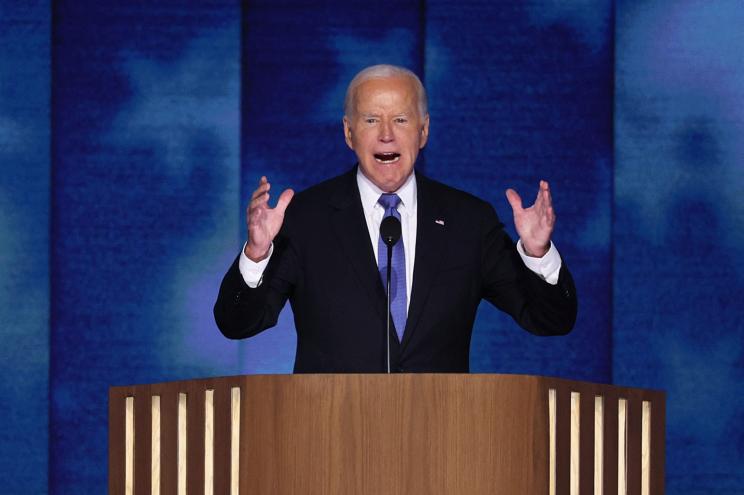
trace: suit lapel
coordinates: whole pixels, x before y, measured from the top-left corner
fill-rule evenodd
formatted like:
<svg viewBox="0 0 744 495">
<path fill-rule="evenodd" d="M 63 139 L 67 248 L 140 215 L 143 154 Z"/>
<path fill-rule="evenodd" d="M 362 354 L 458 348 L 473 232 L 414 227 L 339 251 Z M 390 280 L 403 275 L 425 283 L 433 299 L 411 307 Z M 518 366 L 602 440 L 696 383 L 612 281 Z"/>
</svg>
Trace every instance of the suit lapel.
<svg viewBox="0 0 744 495">
<path fill-rule="evenodd" d="M 442 204 L 436 202 L 432 189 L 432 184 L 424 177 L 417 173 L 417 223 L 416 246 L 412 293 L 401 351 L 403 352 L 415 331 L 425 307 L 430 290 L 442 261 L 446 239 L 445 220 Z"/>
<path fill-rule="evenodd" d="M 348 258 L 359 284 L 363 288 L 383 322 L 385 318 L 385 295 L 379 275 L 361 202 L 359 191 L 356 182 L 356 167 L 346 177 L 341 187 L 330 198 L 331 204 L 334 210 L 331 220 L 335 236 L 343 254 Z"/>
</svg>

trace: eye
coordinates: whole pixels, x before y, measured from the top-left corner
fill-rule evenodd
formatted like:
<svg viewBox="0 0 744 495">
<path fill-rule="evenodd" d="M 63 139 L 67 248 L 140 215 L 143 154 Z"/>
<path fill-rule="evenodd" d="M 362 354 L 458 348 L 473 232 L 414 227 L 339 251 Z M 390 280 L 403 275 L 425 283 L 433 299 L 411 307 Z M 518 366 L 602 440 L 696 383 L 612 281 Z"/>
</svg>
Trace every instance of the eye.
<svg viewBox="0 0 744 495">
<path fill-rule="evenodd" d="M 375 124 L 377 121 L 377 119 L 372 117 L 365 118 L 365 123 L 370 124 Z"/>
<path fill-rule="evenodd" d="M 408 119 L 404 117 L 397 117 L 396 119 L 395 117 L 395 122 L 401 124 L 407 123 L 408 121 Z"/>
</svg>

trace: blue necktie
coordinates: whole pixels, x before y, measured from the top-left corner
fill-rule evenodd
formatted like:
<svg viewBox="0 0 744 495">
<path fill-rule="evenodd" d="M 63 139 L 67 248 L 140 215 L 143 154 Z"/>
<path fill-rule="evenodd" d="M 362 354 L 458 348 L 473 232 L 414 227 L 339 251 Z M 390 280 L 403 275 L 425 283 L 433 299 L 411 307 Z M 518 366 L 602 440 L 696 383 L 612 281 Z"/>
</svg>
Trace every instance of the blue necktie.
<svg viewBox="0 0 744 495">
<path fill-rule="evenodd" d="M 401 342 L 405 328 L 407 312 L 406 271 L 404 246 L 402 237 L 393 247 L 391 266 L 391 280 L 390 289 L 391 315 L 399 340 Z M 393 216 L 400 221 L 401 218 L 397 208 L 401 200 L 396 193 L 383 193 L 377 201 L 385 210 L 383 217 Z M 378 242 L 378 267 L 384 288 L 386 286 L 387 266 L 387 248 L 381 237 Z"/>
</svg>

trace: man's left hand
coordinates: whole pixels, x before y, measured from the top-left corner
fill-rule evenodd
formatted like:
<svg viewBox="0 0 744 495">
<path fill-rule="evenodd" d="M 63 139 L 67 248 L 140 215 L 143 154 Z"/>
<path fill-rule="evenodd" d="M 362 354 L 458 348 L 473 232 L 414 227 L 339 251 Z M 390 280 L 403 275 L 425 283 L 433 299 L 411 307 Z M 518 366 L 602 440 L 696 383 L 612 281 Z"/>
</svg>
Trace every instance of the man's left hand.
<svg viewBox="0 0 744 495">
<path fill-rule="evenodd" d="M 507 189 L 506 196 L 512 208 L 515 226 L 526 254 L 532 257 L 543 257 L 550 248 L 550 241 L 555 222 L 555 215 L 552 205 L 552 200 L 548 182 L 541 179 L 537 196 L 534 204 L 527 208 L 523 208 L 521 197 L 514 189 Z"/>
</svg>

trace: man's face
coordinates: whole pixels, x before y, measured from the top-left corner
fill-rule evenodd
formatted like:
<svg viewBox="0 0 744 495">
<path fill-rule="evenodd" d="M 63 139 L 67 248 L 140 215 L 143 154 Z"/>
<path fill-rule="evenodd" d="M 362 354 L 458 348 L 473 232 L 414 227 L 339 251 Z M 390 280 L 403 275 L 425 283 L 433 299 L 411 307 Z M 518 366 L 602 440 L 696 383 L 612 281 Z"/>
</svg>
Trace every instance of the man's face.
<svg viewBox="0 0 744 495">
<path fill-rule="evenodd" d="M 393 192 L 400 188 L 412 172 L 419 150 L 425 146 L 428 137 L 429 117 L 420 115 L 414 82 L 409 77 L 397 76 L 386 78 L 376 78 L 365 81 L 357 87 L 354 95 L 352 115 L 344 117 L 344 130 L 346 143 L 357 155 L 362 172 L 378 187 L 385 192 Z"/>
</svg>

